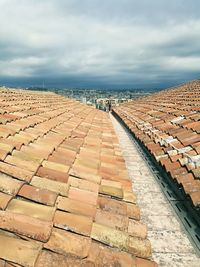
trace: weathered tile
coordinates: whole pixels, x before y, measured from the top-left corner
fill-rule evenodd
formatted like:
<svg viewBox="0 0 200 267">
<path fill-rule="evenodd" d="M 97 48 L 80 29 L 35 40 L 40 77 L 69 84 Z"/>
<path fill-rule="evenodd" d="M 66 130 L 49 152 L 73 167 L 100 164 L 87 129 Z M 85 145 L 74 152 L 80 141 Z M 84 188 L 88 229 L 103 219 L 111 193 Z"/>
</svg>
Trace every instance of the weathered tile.
<svg viewBox="0 0 200 267">
<path fill-rule="evenodd" d="M 14 213 L 23 214 L 32 217 L 40 219 L 46 221 L 52 221 L 55 211 L 55 208 L 43 205 L 28 201 L 26 201 L 18 199 L 12 199 L 9 203 L 7 209 L 7 211 L 10 211 Z"/>
<path fill-rule="evenodd" d="M 40 254 L 37 260 L 35 267 L 55 267 L 59 266 L 74 267 L 95 267 L 94 264 L 87 260 L 87 258 L 80 261 L 80 259 L 75 258 L 72 254 L 71 258 L 68 254 L 67 256 L 55 253 L 47 250 L 43 250 Z"/>
<path fill-rule="evenodd" d="M 115 250 L 101 244 L 100 243 L 92 242 L 91 251 L 90 249 L 89 260 L 90 258 L 93 263 L 94 261 L 95 266 L 117 266 L 132 267 L 136 267 L 136 265 L 135 258 L 129 254 L 125 252 Z"/>
<path fill-rule="evenodd" d="M 99 190 L 100 193 L 111 196 L 122 199 L 123 197 L 123 190 L 121 188 L 115 187 L 104 185 L 100 185 Z"/>
<path fill-rule="evenodd" d="M 146 225 L 143 224 L 143 223 L 133 220 L 129 219 L 128 228 L 128 232 L 130 235 L 144 239 L 147 237 L 147 229 Z"/>
<path fill-rule="evenodd" d="M 101 181 L 101 185 L 104 186 L 108 186 L 116 188 L 122 189 L 122 186 L 120 182 L 116 181 L 102 179 Z"/>
<path fill-rule="evenodd" d="M 17 234 L 23 235 L 39 241 L 45 242 L 49 239 L 51 232 L 52 227 L 52 223 L 42 221 L 25 215 L 12 213 L 13 212 L 4 211 L 0 211 L 0 228 L 13 232 Z"/>
<path fill-rule="evenodd" d="M 100 184 L 101 180 L 101 176 L 97 174 L 91 173 L 84 169 L 80 167 L 74 166 L 70 169 L 69 173 L 70 175 L 84 179 L 85 179 L 92 182 Z"/>
<path fill-rule="evenodd" d="M 0 191 L 11 195 L 16 195 L 19 190 L 23 184 L 24 183 L 7 175 L 2 173 L 0 173 Z"/>
<path fill-rule="evenodd" d="M 126 203 L 127 205 L 127 213 L 128 217 L 136 220 L 140 220 L 140 210 L 138 206 L 134 204 L 130 203 Z"/>
<path fill-rule="evenodd" d="M 0 267 L 5 267 L 5 261 L 0 259 Z"/>
<path fill-rule="evenodd" d="M 0 192 L 0 210 L 5 210 L 5 209 L 7 206 L 9 202 L 12 198 L 12 195 L 10 195 Z"/>
<path fill-rule="evenodd" d="M 73 232 L 88 236 L 90 236 L 92 225 L 92 217 L 89 217 L 81 215 L 71 213 L 60 211 L 56 211 L 54 218 L 54 225 L 59 228 L 63 228 L 63 229 L 72 231 Z"/>
<path fill-rule="evenodd" d="M 139 238 L 130 236 L 128 242 L 128 252 L 129 252 L 136 256 L 143 258 L 148 258 L 150 257 L 152 252 L 151 251 L 151 245 L 149 240 L 145 239 L 144 240 Z"/>
<path fill-rule="evenodd" d="M 35 163 L 38 164 L 38 163 L 40 164 L 43 160 L 43 158 L 38 155 L 39 156 L 33 155 L 29 152 L 29 153 L 16 150 L 13 150 L 12 155 L 13 156 L 14 156 L 21 159 L 26 161 L 30 161 Z"/>
<path fill-rule="evenodd" d="M 62 210 L 76 214 L 84 215 L 85 216 L 94 217 L 96 213 L 96 207 L 93 205 L 77 200 L 69 198 L 59 196 L 57 200 L 57 208 L 61 210 Z"/>
<path fill-rule="evenodd" d="M 13 165 L 17 167 L 22 168 L 31 172 L 36 172 L 40 164 L 40 163 L 27 160 L 25 160 L 15 156 L 12 156 L 8 155 L 5 160 L 6 163 Z"/>
<path fill-rule="evenodd" d="M 38 172 L 37 170 L 36 176 L 43 177 L 48 179 L 57 181 L 67 183 L 68 179 L 68 174 L 65 172 L 60 171 L 44 167 L 39 167 Z"/>
<path fill-rule="evenodd" d="M 125 202 L 119 201 L 118 200 L 107 197 L 101 197 L 103 196 L 99 197 L 98 198 L 98 208 L 99 208 L 104 211 L 107 211 L 111 213 L 118 214 L 123 216 L 127 216 L 127 206 Z"/>
<path fill-rule="evenodd" d="M 35 243 L 19 239 L 17 239 L 10 237 L 2 235 L 0 235 L 0 258 L 9 261 L 28 267 L 34 267 L 37 258 L 41 249 L 41 246 Z"/>
<path fill-rule="evenodd" d="M 85 190 L 93 192 L 96 192 L 97 194 L 99 187 L 99 185 L 93 182 L 92 182 L 85 180 L 76 178 L 72 176 L 70 176 L 69 179 L 69 184 L 74 187 Z"/>
<path fill-rule="evenodd" d="M 48 179 L 35 176 L 34 176 L 31 181 L 31 185 L 44 189 L 46 189 L 57 193 L 61 195 L 66 196 L 68 195 L 69 185 L 69 184 L 64 183 L 56 181 L 50 180 Z"/>
<path fill-rule="evenodd" d="M 4 150 L 0 149 L 0 160 L 3 161 L 5 159 L 9 152 L 8 152 Z"/>
<path fill-rule="evenodd" d="M 108 245 L 112 247 L 116 247 L 122 250 L 127 250 L 128 246 L 128 234 L 122 231 L 117 230 L 113 228 L 101 224 L 95 223 L 93 223 L 91 235 L 91 238 L 98 241 Z"/>
<path fill-rule="evenodd" d="M 3 143 L 0 142 L 0 150 L 7 151 L 5 152 L 11 153 L 14 148 L 15 147 L 9 144 Z"/>
<path fill-rule="evenodd" d="M 42 189 L 38 187 L 33 186 L 25 184 L 25 185 L 22 186 L 18 193 L 19 196 L 26 198 L 30 200 L 51 206 L 53 206 L 54 205 L 57 198 L 57 194 L 54 192 L 50 191 L 46 189 Z"/>
<path fill-rule="evenodd" d="M 127 202 L 135 204 L 137 200 L 136 196 L 133 192 L 124 190 L 123 193 L 123 200 Z"/>
<path fill-rule="evenodd" d="M 25 181 L 29 182 L 32 178 L 34 174 L 34 172 L 29 171 L 12 165 L 2 162 L 0 162 L 0 171 L 4 173 L 19 179 Z"/>
<path fill-rule="evenodd" d="M 54 162 L 48 161 L 43 161 L 42 166 L 47 168 L 59 171 L 66 173 L 68 173 L 69 169 L 69 166 L 62 164 Z"/>
<path fill-rule="evenodd" d="M 136 267 L 158 267 L 157 263 L 153 261 L 148 260 L 136 257 Z"/>
<path fill-rule="evenodd" d="M 90 249 L 91 244 L 91 240 L 90 238 L 71 233 L 67 231 L 54 228 L 52 232 L 51 236 L 49 240 L 44 246 L 46 248 L 63 255 L 71 255 L 81 259 L 87 257 Z"/>
<path fill-rule="evenodd" d="M 84 190 L 79 189 L 74 187 L 70 187 L 68 195 L 69 198 L 80 201 L 81 202 L 88 203 L 86 204 L 96 205 L 97 201 L 97 198 L 98 194 L 90 191 Z"/>
<path fill-rule="evenodd" d="M 84 158 L 80 156 L 79 155 L 76 159 L 75 164 L 76 162 L 76 165 L 80 166 L 81 168 L 81 166 L 93 169 L 95 169 L 95 170 L 99 168 L 100 164 L 99 165 L 99 160 L 95 159 L 93 159 L 93 158 L 88 161 L 87 158 Z"/>
<path fill-rule="evenodd" d="M 98 209 L 96 213 L 95 220 L 96 223 L 101 224 L 108 226 L 112 226 L 114 228 L 118 230 L 124 231 L 126 232 L 128 228 L 129 220 L 128 222 L 128 217 L 126 216 L 114 214 L 108 211 L 103 211 L 100 209 Z"/>
</svg>

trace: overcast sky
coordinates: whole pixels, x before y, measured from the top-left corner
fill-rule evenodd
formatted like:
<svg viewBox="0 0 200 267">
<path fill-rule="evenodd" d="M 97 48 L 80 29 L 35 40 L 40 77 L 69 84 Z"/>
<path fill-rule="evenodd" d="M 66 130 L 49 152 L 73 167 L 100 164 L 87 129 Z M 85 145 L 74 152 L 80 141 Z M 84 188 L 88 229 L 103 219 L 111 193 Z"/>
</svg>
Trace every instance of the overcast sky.
<svg viewBox="0 0 200 267">
<path fill-rule="evenodd" d="M 87 87 L 128 88 L 146 88 L 165 87 L 191 79 L 200 78 L 200 0 L 195 0 L 0 0 L 0 83 L 6 83 L 24 85 L 42 85 L 44 80 L 46 86 Z"/>
</svg>

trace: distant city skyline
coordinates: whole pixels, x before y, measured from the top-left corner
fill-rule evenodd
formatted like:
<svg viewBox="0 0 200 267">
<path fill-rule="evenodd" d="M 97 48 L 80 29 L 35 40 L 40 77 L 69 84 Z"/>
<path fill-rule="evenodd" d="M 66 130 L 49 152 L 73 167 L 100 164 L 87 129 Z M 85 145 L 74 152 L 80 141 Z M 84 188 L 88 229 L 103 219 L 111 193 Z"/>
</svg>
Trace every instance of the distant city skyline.
<svg viewBox="0 0 200 267">
<path fill-rule="evenodd" d="M 92 0 L 0 0 L 0 85 L 29 87 L 34 86 L 63 88 L 126 88 L 139 88 L 144 89 L 165 88 L 194 79 L 200 78 L 200 19 L 199 15 L 200 1 L 196 0 L 187 1 L 183 0 L 143 0 L 139 1 L 133 0 L 110 0 L 106 1 Z"/>
</svg>

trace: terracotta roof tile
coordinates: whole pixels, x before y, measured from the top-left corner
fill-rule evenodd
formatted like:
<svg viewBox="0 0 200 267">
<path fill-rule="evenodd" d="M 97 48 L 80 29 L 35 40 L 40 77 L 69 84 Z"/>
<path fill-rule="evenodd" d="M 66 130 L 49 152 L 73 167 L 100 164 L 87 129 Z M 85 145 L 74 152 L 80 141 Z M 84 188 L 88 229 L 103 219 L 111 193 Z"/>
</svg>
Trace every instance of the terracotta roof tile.
<svg viewBox="0 0 200 267">
<path fill-rule="evenodd" d="M 0 211 L 0 228 L 14 232 L 21 235 L 29 237 L 39 241 L 45 242 L 49 239 L 51 232 L 52 227 L 52 223 L 42 221 L 42 220 L 35 219 L 25 215 L 20 214 L 16 214 L 12 212 L 6 211 Z"/>
<path fill-rule="evenodd" d="M 0 170 L 1 172 L 9 175 L 19 179 L 20 180 L 29 182 L 32 178 L 34 174 L 35 173 L 18 167 L 16 166 L 11 165 L 3 162 L 0 162 Z"/>
<path fill-rule="evenodd" d="M 5 159 L 9 152 L 8 152 L 4 150 L 0 149 L 0 160 L 3 161 Z"/>
<path fill-rule="evenodd" d="M 35 176 L 34 176 L 31 181 L 31 185 L 44 189 L 46 189 L 55 192 L 64 196 L 66 196 L 68 195 L 69 185 L 65 183 L 60 182 L 47 179 L 48 178 L 43 178 Z"/>
<path fill-rule="evenodd" d="M 127 202 L 135 204 L 137 200 L 136 197 L 136 195 L 131 191 L 124 190 L 123 193 L 123 200 Z"/>
<path fill-rule="evenodd" d="M 128 251 L 133 254 L 139 257 L 143 258 L 147 258 L 151 256 L 151 248 L 150 241 L 146 239 L 143 239 L 145 240 L 135 237 L 129 237 L 128 242 Z"/>
<path fill-rule="evenodd" d="M 34 202 L 26 201 L 19 199 L 12 199 L 9 203 L 9 204 L 6 210 L 10 211 L 14 213 L 22 214 L 36 218 L 46 221 L 52 221 L 55 212 L 55 208 L 35 203 Z"/>
<path fill-rule="evenodd" d="M 158 267 L 158 265 L 154 262 L 148 261 L 144 259 L 138 258 L 136 258 L 136 267 Z"/>
<path fill-rule="evenodd" d="M 112 225 L 112 227 L 118 230 L 125 231 L 127 231 L 128 227 L 128 225 L 129 221 L 127 216 L 125 214 L 125 216 L 117 214 L 113 214 L 108 211 L 104 211 L 100 209 L 98 209 L 95 218 L 95 222 L 99 224 L 102 224 L 108 226 Z"/>
<path fill-rule="evenodd" d="M 86 169 L 79 166 L 73 165 L 74 166 L 70 169 L 69 174 L 76 177 L 88 180 L 92 182 L 98 183 L 99 184 L 101 180 L 101 176 L 97 174 L 88 172 L 87 171 Z"/>
<path fill-rule="evenodd" d="M 73 257 L 67 256 L 66 256 L 52 252 L 47 250 L 43 250 L 40 254 L 38 258 L 35 266 L 38 267 L 48 267 L 61 266 L 65 266 L 84 267 L 94 267 L 94 265 L 93 263 L 88 261 L 89 260 L 85 260 L 79 261 L 81 260 Z"/>
<path fill-rule="evenodd" d="M 146 237 L 146 228 L 140 221 L 140 211 L 136 203 L 136 197 L 132 190 L 132 186 L 112 124 L 107 114 L 69 99 L 50 93 L 6 89 L 1 91 L 0 102 L 0 118 L 4 124 L 0 126 L 0 245 L 0 264 L 13 267 L 24 266 L 78 266 L 82 267 L 109 266 L 139 266 L 144 264 L 135 256 L 149 258 L 151 250 L 149 242 Z M 161 117 L 165 115 L 159 112 L 155 115 Z M 172 129 L 166 122 L 165 129 Z M 189 130 L 197 126 L 192 124 Z M 187 183 L 187 190 L 191 191 L 190 187 Z M 147 258 L 146 263 L 152 263 Z"/>
<path fill-rule="evenodd" d="M 52 232 L 51 236 L 49 240 L 44 246 L 46 248 L 58 253 L 66 256 L 70 254 L 80 259 L 84 259 L 88 256 L 91 245 L 91 240 L 89 237 L 85 237 L 80 235 L 74 234 L 67 231 L 54 228 Z"/>
<path fill-rule="evenodd" d="M 69 170 L 69 166 L 59 163 L 48 161 L 43 161 L 42 166 L 50 169 L 65 172 L 63 173 L 68 173 Z"/>
<path fill-rule="evenodd" d="M 67 230 L 66 229 L 79 234 L 87 236 L 90 236 L 91 232 L 92 225 L 93 219 L 92 217 L 85 216 L 76 214 L 59 211 L 56 211 L 54 219 L 54 225 L 59 228 L 63 229 Z"/>
<path fill-rule="evenodd" d="M 181 180 L 183 188 L 192 201 L 191 205 L 198 207 L 199 188 L 194 180 L 199 178 L 198 171 L 200 164 L 199 158 L 200 146 L 200 123 L 199 121 L 200 81 L 197 80 L 159 92 L 149 96 L 122 105 L 114 109 L 114 112 L 124 121 L 127 126 L 135 135 L 148 149 L 155 158 L 172 177 L 180 183 Z M 189 184 L 186 180 L 182 180 L 180 176 L 188 173 L 194 173 Z M 195 191 L 195 194 L 192 190 L 192 186 Z"/>
<path fill-rule="evenodd" d="M 86 190 L 81 189 L 77 188 L 71 186 L 69 190 L 68 197 L 71 199 L 78 200 L 78 201 L 93 205 L 96 205 L 97 201 L 97 197 L 98 195 L 97 193 Z"/>
<path fill-rule="evenodd" d="M 97 223 L 93 223 L 91 235 L 92 239 L 99 241 L 103 243 L 112 247 L 115 247 L 125 251 L 129 251 L 128 244 L 128 240 L 129 236 L 126 232 L 118 230 L 115 229 L 105 225 Z"/>
<path fill-rule="evenodd" d="M 9 163 L 7 164 L 13 165 L 20 168 L 27 170 L 31 172 L 36 172 L 38 168 L 40 165 L 40 163 L 32 161 L 26 160 L 23 159 L 17 156 L 7 156 L 5 160 L 5 163 Z"/>
<path fill-rule="evenodd" d="M 107 248 L 107 247 L 100 244 L 98 244 L 94 242 L 92 242 L 91 251 L 89 255 L 89 259 L 96 265 L 93 266 L 118 266 L 135 267 L 135 258 L 129 255 L 128 253 L 119 251 L 111 250 Z"/>
<path fill-rule="evenodd" d="M 99 185 L 98 184 L 87 180 L 81 179 L 75 178 L 77 177 L 70 176 L 68 181 L 70 185 L 70 186 L 78 188 L 84 190 L 90 191 L 96 193 L 98 193 L 99 189 Z"/>
<path fill-rule="evenodd" d="M 144 239 L 147 237 L 147 229 L 146 225 L 145 225 L 140 222 L 130 219 L 129 218 L 128 227 L 128 233 L 132 236 L 138 237 Z"/>
<path fill-rule="evenodd" d="M 55 203 L 57 198 L 57 194 L 53 192 L 46 189 L 42 189 L 38 187 L 33 186 L 25 184 L 25 185 L 22 186 L 18 193 L 18 196 L 26 198 L 30 200 L 32 200 L 36 202 L 51 206 L 54 206 Z"/>
<path fill-rule="evenodd" d="M 8 236 L 0 235 L 0 258 L 9 261 L 19 264 L 23 266 L 33 267 L 35 264 L 37 258 L 41 249 L 41 246 L 37 244 L 36 243 L 14 238 Z"/>
<path fill-rule="evenodd" d="M 11 195 L 16 195 L 23 184 L 23 182 L 13 178 L 5 174 L 0 173 L 0 191 Z"/>
<path fill-rule="evenodd" d="M 58 182 L 63 182 L 67 183 L 68 179 L 68 173 L 52 169 L 45 167 L 39 167 L 39 168 L 36 174 L 37 176 L 47 178 L 51 180 L 60 181 Z"/>
<path fill-rule="evenodd" d="M 12 198 L 12 196 L 4 193 L 0 192 L 0 210 L 4 210 L 7 206 L 9 202 Z"/>
</svg>

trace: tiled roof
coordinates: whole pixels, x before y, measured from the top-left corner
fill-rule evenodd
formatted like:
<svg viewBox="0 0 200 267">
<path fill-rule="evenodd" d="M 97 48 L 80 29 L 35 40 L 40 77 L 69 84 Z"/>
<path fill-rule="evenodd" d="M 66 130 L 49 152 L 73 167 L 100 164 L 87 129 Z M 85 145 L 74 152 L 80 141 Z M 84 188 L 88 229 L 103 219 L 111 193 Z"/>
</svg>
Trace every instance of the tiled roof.
<svg viewBox="0 0 200 267">
<path fill-rule="evenodd" d="M 200 80 L 196 80 L 185 84 L 156 93 L 144 98 L 122 105 L 114 110 L 115 111 L 140 141 L 142 141 L 151 153 L 156 159 L 171 176 L 174 182 L 178 183 L 185 193 L 185 196 L 191 200 L 193 206 L 198 209 L 200 208 L 200 122 Z"/>
<path fill-rule="evenodd" d="M 41 93 L 29 91 L 0 89 L 0 266 L 35 266 L 39 267 L 62 266 L 95 266 L 154 267 L 158 265 L 149 259 L 151 255 L 151 247 L 147 237 L 146 227 L 140 220 L 140 211 L 136 203 L 136 196 L 132 191 L 132 187 L 112 124 L 107 114 L 53 93 Z"/>
</svg>

